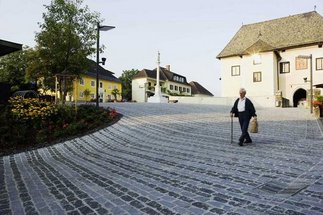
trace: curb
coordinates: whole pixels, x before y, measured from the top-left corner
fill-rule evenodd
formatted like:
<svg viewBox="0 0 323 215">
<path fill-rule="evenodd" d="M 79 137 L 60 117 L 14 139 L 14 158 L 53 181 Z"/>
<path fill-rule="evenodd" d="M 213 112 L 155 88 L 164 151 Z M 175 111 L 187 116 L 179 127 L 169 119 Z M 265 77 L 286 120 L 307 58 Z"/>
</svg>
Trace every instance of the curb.
<svg viewBox="0 0 323 215">
<path fill-rule="evenodd" d="M 323 136 L 323 118 L 317 118 L 316 120 L 318 124 L 321 134 L 322 138 Z"/>
</svg>

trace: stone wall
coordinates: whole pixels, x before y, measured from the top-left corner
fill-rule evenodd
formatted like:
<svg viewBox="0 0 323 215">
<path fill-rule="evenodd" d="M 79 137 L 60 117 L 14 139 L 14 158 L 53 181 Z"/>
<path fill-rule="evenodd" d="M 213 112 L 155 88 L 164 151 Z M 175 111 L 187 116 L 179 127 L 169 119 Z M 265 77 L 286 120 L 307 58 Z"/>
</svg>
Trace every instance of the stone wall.
<svg viewBox="0 0 323 215">
<path fill-rule="evenodd" d="M 208 104 L 221 105 L 232 106 L 234 102 L 238 97 L 188 97 L 174 96 L 170 96 L 169 99 L 171 101 L 178 101 L 178 103 L 197 104 Z M 275 102 L 275 97 L 273 96 L 266 96 L 268 97 L 260 96 L 256 96 L 252 97 L 247 97 L 254 103 L 255 107 L 275 107 L 276 103 Z"/>
</svg>

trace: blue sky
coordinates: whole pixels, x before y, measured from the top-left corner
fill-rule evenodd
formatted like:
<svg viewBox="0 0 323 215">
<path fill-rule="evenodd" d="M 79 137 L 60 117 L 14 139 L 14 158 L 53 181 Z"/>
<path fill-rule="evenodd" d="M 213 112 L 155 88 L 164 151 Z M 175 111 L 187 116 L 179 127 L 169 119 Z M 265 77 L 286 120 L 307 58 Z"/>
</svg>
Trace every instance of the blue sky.
<svg viewBox="0 0 323 215">
<path fill-rule="evenodd" d="M 101 33 L 101 43 L 107 47 L 101 57 L 107 57 L 106 68 L 114 72 L 117 77 L 121 75 L 123 70 L 136 69 L 152 69 L 156 67 L 157 51 L 161 52 L 161 66 L 170 65 L 173 72 L 186 76 L 188 82 L 196 80 L 215 95 L 219 95 L 220 85 L 220 61 L 216 59 L 217 54 L 221 51 L 243 24 L 249 24 L 306 12 L 313 11 L 316 4 L 316 11 L 323 15 L 323 0 L 226 0 L 222 1 L 210 0 L 128 0 L 84 0 L 84 4 L 89 6 L 90 10 L 99 12 L 104 20 L 103 24 L 117 26 L 113 30 Z M 42 14 L 45 10 L 43 5 L 48 5 L 51 0 L 0 0 L 0 39 L 11 41 L 34 47 L 35 32 L 39 31 L 38 22 L 42 22 Z"/>
</svg>

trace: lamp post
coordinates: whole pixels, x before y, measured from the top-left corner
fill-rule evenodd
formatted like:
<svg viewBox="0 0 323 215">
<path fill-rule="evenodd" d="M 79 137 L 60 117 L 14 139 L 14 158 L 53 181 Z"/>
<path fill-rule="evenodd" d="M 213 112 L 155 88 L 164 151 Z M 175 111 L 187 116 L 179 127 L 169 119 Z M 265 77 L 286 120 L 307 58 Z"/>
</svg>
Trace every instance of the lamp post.
<svg viewBox="0 0 323 215">
<path fill-rule="evenodd" d="M 102 63 L 104 66 L 105 58 L 102 59 L 102 62 L 99 61 L 99 47 L 100 31 L 106 31 L 116 28 L 113 26 L 101 26 L 99 22 L 97 22 L 97 51 L 96 68 L 96 107 L 99 108 L 99 63 Z"/>
<path fill-rule="evenodd" d="M 310 82 L 310 112 L 312 115 L 313 111 L 313 78 L 312 61 L 312 54 L 308 55 L 302 55 L 298 56 L 298 58 L 309 59 L 310 59 L 310 80 L 307 80 L 307 78 L 304 78 L 305 83 L 306 82 Z"/>
</svg>

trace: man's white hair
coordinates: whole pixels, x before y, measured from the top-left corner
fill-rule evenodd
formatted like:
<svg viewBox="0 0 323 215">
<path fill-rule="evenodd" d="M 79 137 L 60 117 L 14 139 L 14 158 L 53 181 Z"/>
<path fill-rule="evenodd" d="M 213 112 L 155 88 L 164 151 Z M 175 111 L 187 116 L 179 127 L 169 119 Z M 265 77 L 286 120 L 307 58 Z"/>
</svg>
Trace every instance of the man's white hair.
<svg viewBox="0 0 323 215">
<path fill-rule="evenodd" d="M 245 88 L 240 88 L 239 92 L 242 93 L 246 93 L 246 92 Z"/>
</svg>

